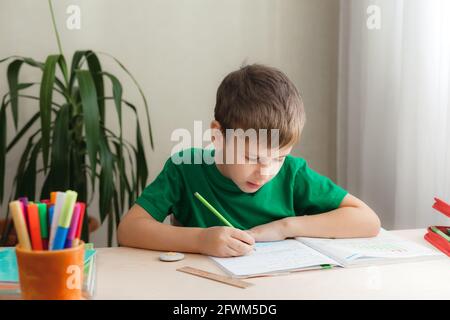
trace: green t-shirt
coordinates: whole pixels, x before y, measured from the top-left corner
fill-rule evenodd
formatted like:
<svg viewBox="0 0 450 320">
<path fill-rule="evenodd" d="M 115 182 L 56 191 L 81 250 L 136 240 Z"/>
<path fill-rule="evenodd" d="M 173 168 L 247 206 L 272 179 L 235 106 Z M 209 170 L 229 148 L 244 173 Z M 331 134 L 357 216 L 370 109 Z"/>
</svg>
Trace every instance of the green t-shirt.
<svg viewBox="0 0 450 320">
<path fill-rule="evenodd" d="M 278 174 L 254 193 L 245 193 L 230 179 L 222 175 L 214 163 L 214 150 L 190 148 L 173 155 L 166 162 L 163 169 L 153 182 L 146 187 L 136 202 L 157 220 L 162 222 L 168 214 L 173 213 L 176 220 L 186 227 L 202 227 L 221 226 L 225 225 L 194 196 L 194 192 L 198 192 L 230 222 L 234 227 L 245 230 L 250 228 L 286 217 L 317 214 L 329 211 L 338 208 L 347 191 L 334 183 L 328 178 L 310 169 L 304 159 L 288 155 L 285 160 Z M 182 158 L 192 160 L 177 165 Z"/>
</svg>

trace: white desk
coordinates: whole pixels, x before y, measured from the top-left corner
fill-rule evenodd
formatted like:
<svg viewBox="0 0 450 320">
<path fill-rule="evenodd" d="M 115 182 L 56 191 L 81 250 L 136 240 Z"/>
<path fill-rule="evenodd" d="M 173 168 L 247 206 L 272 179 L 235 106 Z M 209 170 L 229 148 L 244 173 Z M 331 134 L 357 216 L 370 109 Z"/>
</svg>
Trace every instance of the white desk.
<svg viewBox="0 0 450 320">
<path fill-rule="evenodd" d="M 244 280 L 255 284 L 247 289 L 237 288 L 177 271 L 176 269 L 183 266 L 191 266 L 215 273 L 224 274 L 222 270 L 205 255 L 187 254 L 184 260 L 176 262 L 162 262 L 158 260 L 159 252 L 119 247 L 121 248 L 98 248 L 97 264 L 96 299 L 450 299 L 450 258 L 426 261 L 354 268 L 340 268 L 299 272 L 284 276 L 254 278 Z M 423 239 L 424 229 L 394 231 L 397 235 L 433 248 L 430 244 Z"/>
</svg>

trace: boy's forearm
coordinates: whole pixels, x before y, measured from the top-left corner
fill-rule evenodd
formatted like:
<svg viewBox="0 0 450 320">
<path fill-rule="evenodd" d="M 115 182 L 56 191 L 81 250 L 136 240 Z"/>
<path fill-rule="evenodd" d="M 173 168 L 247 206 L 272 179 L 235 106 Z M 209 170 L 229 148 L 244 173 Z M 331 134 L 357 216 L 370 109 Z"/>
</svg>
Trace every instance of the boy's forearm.
<svg viewBox="0 0 450 320">
<path fill-rule="evenodd" d="M 119 242 L 121 245 L 138 248 L 162 251 L 175 251 L 197 253 L 201 253 L 201 248 L 199 239 L 202 228 L 177 227 L 157 222 L 150 221 L 146 219 L 138 218 L 128 221 L 119 227 L 118 236 Z"/>
<path fill-rule="evenodd" d="M 329 212 L 320 214 L 285 218 L 282 222 L 284 233 L 287 237 L 298 237 L 296 236 L 311 237 L 338 238 L 365 237 L 371 237 L 378 234 L 380 227 L 380 222 L 376 214 L 369 207 L 342 207 Z"/>
</svg>

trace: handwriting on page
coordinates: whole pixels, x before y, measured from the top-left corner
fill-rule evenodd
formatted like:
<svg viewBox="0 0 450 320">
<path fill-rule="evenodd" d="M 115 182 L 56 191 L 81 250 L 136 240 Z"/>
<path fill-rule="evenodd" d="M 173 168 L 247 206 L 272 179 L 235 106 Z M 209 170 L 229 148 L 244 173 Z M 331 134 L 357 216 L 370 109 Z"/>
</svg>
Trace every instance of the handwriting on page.
<svg viewBox="0 0 450 320">
<path fill-rule="evenodd" d="M 323 264 L 336 264 L 335 261 L 321 254 L 301 243 L 294 240 L 286 240 L 282 241 L 255 243 L 256 251 L 248 255 L 239 257 L 227 258 L 212 258 L 223 267 L 235 275 L 245 275 L 260 274 L 274 272 L 279 272 L 302 268 L 314 267 Z"/>
<path fill-rule="evenodd" d="M 390 258 L 413 257 L 434 254 L 433 251 L 423 246 L 391 235 L 385 232 L 381 232 L 377 237 L 371 238 L 339 239 L 327 239 L 299 238 L 305 243 L 327 254 L 333 254 L 342 258 L 346 257 L 347 260 L 349 254 L 354 257 L 367 257 Z"/>
</svg>

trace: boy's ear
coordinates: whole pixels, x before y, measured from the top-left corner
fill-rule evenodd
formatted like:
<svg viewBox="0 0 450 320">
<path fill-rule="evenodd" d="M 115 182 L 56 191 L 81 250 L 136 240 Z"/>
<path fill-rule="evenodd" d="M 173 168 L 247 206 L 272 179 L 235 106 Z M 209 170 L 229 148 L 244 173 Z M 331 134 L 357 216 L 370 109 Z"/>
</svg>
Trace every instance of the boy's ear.
<svg viewBox="0 0 450 320">
<path fill-rule="evenodd" d="M 216 120 L 212 120 L 210 126 L 211 130 L 217 129 L 220 130 L 222 129 L 221 124 Z"/>
<path fill-rule="evenodd" d="M 210 125 L 211 133 L 211 140 L 216 150 L 220 150 L 223 149 L 224 143 L 224 139 L 222 131 L 222 128 L 220 124 L 217 120 L 213 120 Z"/>
</svg>

